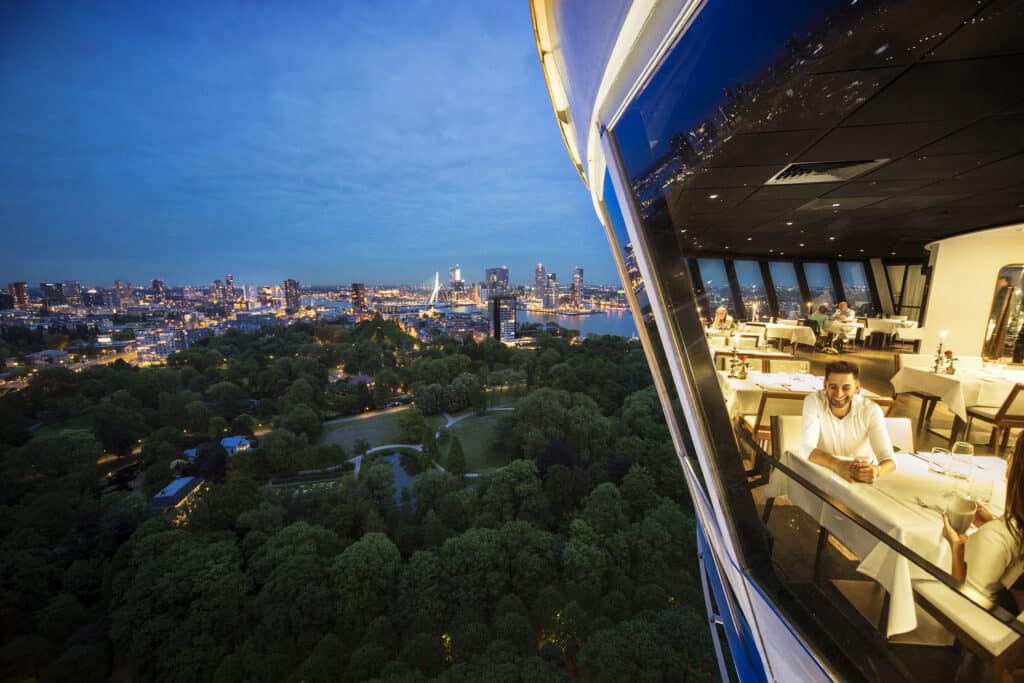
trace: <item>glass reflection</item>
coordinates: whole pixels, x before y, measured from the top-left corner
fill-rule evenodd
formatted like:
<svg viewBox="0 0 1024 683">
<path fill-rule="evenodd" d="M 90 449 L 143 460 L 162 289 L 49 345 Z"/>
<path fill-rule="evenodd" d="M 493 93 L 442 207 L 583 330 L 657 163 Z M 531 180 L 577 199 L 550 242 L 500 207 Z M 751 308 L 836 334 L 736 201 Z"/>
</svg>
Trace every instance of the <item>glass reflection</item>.
<svg viewBox="0 0 1024 683">
<path fill-rule="evenodd" d="M 984 342 L 983 357 L 989 360 L 1011 359 L 1015 363 L 1021 363 L 1024 359 L 1024 316 L 1022 290 L 1024 286 L 1024 265 L 1007 265 L 1000 269 L 994 291 Z"/>
<path fill-rule="evenodd" d="M 743 317 L 742 313 L 737 311 L 733 299 L 724 264 L 721 259 L 698 259 L 698 265 L 703 283 L 703 287 L 710 314 L 720 307 L 725 307 L 729 314 L 735 319 L 739 319 Z"/>
</svg>

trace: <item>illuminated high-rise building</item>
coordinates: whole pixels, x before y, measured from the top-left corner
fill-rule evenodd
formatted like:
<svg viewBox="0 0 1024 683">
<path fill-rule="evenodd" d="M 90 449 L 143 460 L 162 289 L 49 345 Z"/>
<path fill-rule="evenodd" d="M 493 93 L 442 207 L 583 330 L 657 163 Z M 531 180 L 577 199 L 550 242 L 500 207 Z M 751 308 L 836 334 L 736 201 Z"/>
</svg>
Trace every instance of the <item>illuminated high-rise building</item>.
<svg viewBox="0 0 1024 683">
<path fill-rule="evenodd" d="M 301 308 L 300 291 L 300 287 L 299 282 L 293 279 L 286 279 L 283 284 L 283 289 L 286 313 L 295 313 Z"/>
<path fill-rule="evenodd" d="M 466 296 L 465 284 L 462 278 L 460 265 L 456 264 L 455 266 L 449 269 L 449 277 L 450 303 L 458 303 L 464 300 Z"/>
<path fill-rule="evenodd" d="M 14 307 L 19 310 L 28 310 L 29 306 L 28 286 L 28 282 L 13 282 L 8 284 L 8 291 L 14 301 Z"/>
<path fill-rule="evenodd" d="M 534 297 L 538 299 L 542 300 L 544 295 L 545 281 L 545 269 L 543 263 L 539 262 L 536 267 L 535 272 L 535 280 Z"/>
<path fill-rule="evenodd" d="M 0 311 L 14 309 L 14 299 L 12 295 L 6 292 L 0 291 Z"/>
<path fill-rule="evenodd" d="M 131 283 L 127 281 L 115 280 L 114 285 L 114 290 L 116 301 L 116 305 L 121 306 L 128 306 L 134 304 L 134 296 Z"/>
<path fill-rule="evenodd" d="M 508 291 L 509 279 L 509 270 L 507 266 L 502 266 L 498 267 L 485 269 L 485 282 L 488 298 L 504 295 Z"/>
<path fill-rule="evenodd" d="M 559 305 L 559 290 L 557 278 L 557 274 L 552 272 L 547 274 L 546 279 L 546 283 L 543 300 L 543 306 L 547 309 L 557 309 Z"/>
<path fill-rule="evenodd" d="M 224 301 L 229 304 L 233 303 L 236 297 L 236 293 L 233 281 L 233 276 L 230 274 L 225 275 Z"/>
<path fill-rule="evenodd" d="M 368 312 L 366 300 L 365 285 L 362 283 L 352 283 L 351 288 L 351 302 L 353 315 L 357 320 L 361 320 L 366 317 Z"/>
<path fill-rule="evenodd" d="M 454 285 L 457 282 L 462 282 L 461 269 L 460 264 L 456 264 L 449 269 L 449 281 L 450 285 Z"/>
<path fill-rule="evenodd" d="M 257 291 L 257 297 L 261 307 L 274 307 L 276 303 L 276 299 L 273 287 L 265 286 L 260 286 Z"/>
<path fill-rule="evenodd" d="M 39 284 L 44 305 L 48 307 L 58 305 L 62 305 L 65 303 L 62 285 L 59 283 L 50 282 Z"/>
<path fill-rule="evenodd" d="M 104 305 L 104 298 L 102 290 L 99 290 L 95 288 L 88 288 L 82 292 L 82 305 L 89 307 L 99 307 Z"/>
<path fill-rule="evenodd" d="M 81 296 L 81 286 L 79 282 L 74 280 L 65 280 L 62 284 L 62 288 L 65 302 L 70 305 L 81 305 L 82 301 Z"/>
<path fill-rule="evenodd" d="M 165 284 L 163 280 L 157 279 L 152 279 L 152 288 L 154 300 L 161 303 L 165 297 Z"/>
<path fill-rule="evenodd" d="M 571 293 L 572 299 L 572 307 L 578 310 L 583 309 L 583 295 L 584 273 L 584 269 L 580 267 L 576 267 L 573 272 L 572 281 L 572 289 Z"/>
<path fill-rule="evenodd" d="M 490 298 L 488 305 L 489 312 L 488 319 L 490 336 L 500 341 L 515 339 L 516 327 L 516 296 L 497 295 Z"/>
</svg>

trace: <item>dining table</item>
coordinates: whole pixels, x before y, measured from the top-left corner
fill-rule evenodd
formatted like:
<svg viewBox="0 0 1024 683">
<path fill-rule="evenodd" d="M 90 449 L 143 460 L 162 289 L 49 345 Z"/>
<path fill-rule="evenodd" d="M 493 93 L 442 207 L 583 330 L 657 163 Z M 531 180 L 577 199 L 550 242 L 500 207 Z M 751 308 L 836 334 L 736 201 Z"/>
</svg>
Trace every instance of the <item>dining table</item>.
<svg viewBox="0 0 1024 683">
<path fill-rule="evenodd" d="M 1005 461 L 997 457 L 977 456 L 971 460 L 975 467 L 970 482 L 930 471 L 927 453 L 895 453 L 897 469 L 880 477 L 873 483 L 849 482 L 829 469 L 810 462 L 791 450 L 785 450 L 779 461 L 818 489 L 940 570 L 948 573 L 952 566 L 951 549 L 942 534 L 942 513 L 954 495 L 966 495 L 982 501 L 996 515 L 1002 515 L 1005 493 Z M 785 497 L 835 537 L 858 558 L 858 572 L 878 582 L 889 594 L 886 637 L 914 631 L 918 626 L 918 614 L 914 598 L 914 581 L 935 581 L 933 576 L 900 552 L 827 503 L 820 497 L 776 468 L 771 475 L 765 494 L 768 498 Z"/>
<path fill-rule="evenodd" d="M 809 394 L 823 388 L 824 378 L 810 373 L 786 372 L 770 372 L 749 371 L 744 379 L 729 376 L 727 371 L 718 371 L 719 382 L 726 402 L 728 414 L 732 416 L 757 414 L 762 394 L 766 392 Z M 867 397 L 875 397 L 879 395 L 862 388 L 861 393 Z"/>
<path fill-rule="evenodd" d="M 764 323 L 766 340 L 777 339 L 794 345 L 801 344 L 812 346 L 816 345 L 817 337 L 811 328 L 806 326 L 777 323 Z"/>
<path fill-rule="evenodd" d="M 958 369 L 953 375 L 927 369 L 904 366 L 889 380 L 897 393 L 916 392 L 936 395 L 958 419 L 966 420 L 968 406 L 1000 406 L 1006 399 L 1016 383 L 1024 383 L 1024 370 L 1012 370 L 997 368 L 974 368 Z"/>
</svg>

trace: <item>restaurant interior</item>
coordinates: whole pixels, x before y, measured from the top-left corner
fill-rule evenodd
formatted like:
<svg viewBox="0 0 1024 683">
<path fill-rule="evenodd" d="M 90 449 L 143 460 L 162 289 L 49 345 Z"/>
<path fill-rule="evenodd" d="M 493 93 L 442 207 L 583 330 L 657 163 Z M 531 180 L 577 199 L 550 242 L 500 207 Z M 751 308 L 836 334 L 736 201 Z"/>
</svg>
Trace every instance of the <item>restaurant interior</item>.
<svg viewBox="0 0 1024 683">
<path fill-rule="evenodd" d="M 1024 67 L 1024 2 L 987 2 L 973 6 L 853 2 L 823 14 L 820 8 L 784 2 L 787 25 L 801 25 L 800 41 L 781 30 L 752 46 L 736 45 L 728 3 L 708 3 L 688 29 L 698 37 L 680 41 L 606 134 L 609 163 L 601 205 L 613 247 L 644 323 L 641 333 L 684 446 L 700 463 L 700 476 L 735 534 L 742 565 L 800 633 L 850 677 L 872 680 L 1005 680 L 1024 666 L 1024 596 L 1018 540 L 996 591 L 973 585 L 970 559 L 966 579 L 956 576 L 954 546 L 944 535 L 944 514 L 967 537 L 967 557 L 981 525 L 979 506 L 1000 522 L 1006 500 L 1008 461 L 1024 428 L 1024 92 L 1007 82 Z M 823 388 L 825 367 L 840 360 L 859 367 L 861 396 L 880 406 L 897 466 L 871 483 L 851 482 L 800 455 L 804 398 Z M 749 19 L 775 32 L 775 9 Z"/>
</svg>

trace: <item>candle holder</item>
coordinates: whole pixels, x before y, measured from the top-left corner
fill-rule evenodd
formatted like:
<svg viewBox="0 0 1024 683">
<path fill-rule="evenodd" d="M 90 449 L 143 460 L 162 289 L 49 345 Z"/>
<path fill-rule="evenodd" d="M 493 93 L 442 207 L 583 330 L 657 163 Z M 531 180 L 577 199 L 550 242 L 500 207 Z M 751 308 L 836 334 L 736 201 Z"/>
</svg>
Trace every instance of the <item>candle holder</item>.
<svg viewBox="0 0 1024 683">
<path fill-rule="evenodd" d="M 945 363 L 945 359 L 942 340 L 940 339 L 937 346 L 934 362 L 934 367 L 933 372 L 937 374 L 941 370 Z"/>
</svg>

